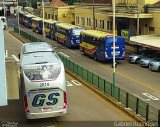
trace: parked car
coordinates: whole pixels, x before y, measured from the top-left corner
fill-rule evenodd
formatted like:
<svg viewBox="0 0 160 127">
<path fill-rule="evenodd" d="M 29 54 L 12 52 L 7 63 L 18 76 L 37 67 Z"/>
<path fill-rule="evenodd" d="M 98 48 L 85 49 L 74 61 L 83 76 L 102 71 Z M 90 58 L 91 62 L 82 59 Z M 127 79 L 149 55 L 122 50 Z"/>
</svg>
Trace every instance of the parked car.
<svg viewBox="0 0 160 127">
<path fill-rule="evenodd" d="M 152 61 L 158 59 L 156 58 L 160 58 L 160 53 L 154 53 L 146 57 L 141 59 L 140 62 L 140 66 L 145 67 L 149 67 L 149 63 Z"/>
<path fill-rule="evenodd" d="M 154 60 L 149 63 L 149 70 L 154 71 L 160 71 L 160 58 L 158 58 Z"/>
<path fill-rule="evenodd" d="M 134 63 L 139 64 L 140 63 L 140 59 L 148 56 L 154 52 L 156 51 L 152 50 L 143 50 L 138 54 L 133 54 L 129 55 L 129 61 L 130 63 Z"/>
</svg>

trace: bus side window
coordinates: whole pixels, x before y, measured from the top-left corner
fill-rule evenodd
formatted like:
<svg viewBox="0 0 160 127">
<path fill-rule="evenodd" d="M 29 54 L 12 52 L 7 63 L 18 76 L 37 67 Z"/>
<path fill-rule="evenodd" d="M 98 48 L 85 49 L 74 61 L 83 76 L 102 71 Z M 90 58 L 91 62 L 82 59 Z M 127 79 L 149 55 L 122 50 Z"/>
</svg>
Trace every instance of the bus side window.
<svg viewBox="0 0 160 127">
<path fill-rule="evenodd" d="M 83 35 L 80 34 L 80 42 L 83 42 Z"/>
</svg>

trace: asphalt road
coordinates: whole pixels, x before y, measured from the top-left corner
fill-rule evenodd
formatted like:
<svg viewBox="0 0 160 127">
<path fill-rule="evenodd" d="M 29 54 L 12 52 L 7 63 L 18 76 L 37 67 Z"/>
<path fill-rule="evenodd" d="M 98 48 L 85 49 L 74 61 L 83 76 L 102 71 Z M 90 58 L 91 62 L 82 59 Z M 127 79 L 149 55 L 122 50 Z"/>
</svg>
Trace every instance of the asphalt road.
<svg viewBox="0 0 160 127">
<path fill-rule="evenodd" d="M 69 110 L 67 115 L 63 117 L 51 118 L 47 119 L 37 120 L 29 122 L 26 121 L 24 116 L 23 105 L 22 101 L 17 97 L 18 98 L 10 98 L 8 106 L 4 107 L 0 107 L 0 121 L 3 121 L 0 123 L 2 126 L 9 125 L 18 125 L 18 127 L 51 127 L 57 126 L 58 127 L 62 126 L 65 127 L 83 127 L 104 127 L 108 126 L 111 127 L 118 124 L 116 121 L 135 121 L 123 112 L 118 109 L 113 105 L 109 103 L 104 100 L 99 96 L 92 91 L 87 88 L 82 84 L 80 83 L 76 84 L 73 82 L 77 79 L 67 74 L 66 75 L 67 82 L 68 98 L 68 104 Z M 5 31 L 5 48 L 8 50 L 9 56 L 14 55 L 18 56 L 22 43 L 14 37 L 7 32 L 9 31 Z M 8 66 L 10 67 L 7 67 L 8 74 L 9 76 L 15 74 L 15 77 L 12 77 L 12 79 L 7 79 L 11 82 L 17 83 L 18 84 L 14 86 L 12 85 L 7 86 L 11 97 L 16 93 L 18 93 L 19 89 L 18 88 L 19 74 L 16 72 L 20 70 L 17 70 L 12 66 Z"/>
<path fill-rule="evenodd" d="M 150 104 L 158 109 L 160 108 L 160 84 L 159 86 L 160 80 L 160 73 L 158 72 L 152 72 L 147 69 L 148 68 L 143 68 L 137 65 L 133 64 L 129 64 L 126 57 L 126 61 L 121 61 L 118 63 L 118 67 L 116 69 L 116 85 L 120 87 L 121 89 L 125 90 L 139 98 L 144 101 Z M 69 49 L 58 43 L 54 41 L 47 38 L 46 37 L 46 41 L 51 44 L 54 48 L 55 47 L 57 52 L 62 54 L 66 57 L 74 61 L 83 67 L 87 69 L 105 79 L 108 81 L 112 82 L 112 72 L 111 63 L 103 63 L 96 61 L 93 59 L 89 57 L 84 55 L 77 49 Z M 43 40 L 43 36 L 35 33 L 30 29 L 24 28 L 26 27 L 21 26 L 21 27 L 25 32 L 30 33 Z M 92 62 L 92 67 L 91 65 Z"/>
</svg>

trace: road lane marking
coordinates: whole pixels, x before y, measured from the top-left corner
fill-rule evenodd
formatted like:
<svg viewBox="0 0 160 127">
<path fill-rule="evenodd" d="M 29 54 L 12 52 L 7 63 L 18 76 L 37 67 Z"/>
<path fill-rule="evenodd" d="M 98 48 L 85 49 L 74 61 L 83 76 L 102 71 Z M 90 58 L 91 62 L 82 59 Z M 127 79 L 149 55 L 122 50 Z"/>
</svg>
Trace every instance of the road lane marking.
<svg viewBox="0 0 160 127">
<path fill-rule="evenodd" d="M 15 62 L 20 62 L 20 60 L 14 55 L 11 56 L 17 61 Z"/>
<path fill-rule="evenodd" d="M 81 86 L 82 84 L 76 80 L 71 80 L 71 82 L 77 86 Z"/>
<path fill-rule="evenodd" d="M 71 50 L 70 51 L 71 53 L 76 54 L 77 54 L 77 53 Z"/>
<path fill-rule="evenodd" d="M 62 52 L 59 52 L 59 53 L 68 58 L 71 57 Z"/>
<path fill-rule="evenodd" d="M 71 83 L 68 81 L 67 82 L 66 80 L 67 86 L 71 87 L 69 86 L 73 86 L 72 83 Z"/>
<path fill-rule="evenodd" d="M 81 86 L 82 85 L 79 81 L 75 80 L 69 80 L 71 81 L 66 81 L 68 87 L 69 86 Z"/>
<path fill-rule="evenodd" d="M 143 95 L 151 99 L 152 100 L 160 100 L 158 98 L 148 93 L 142 93 Z"/>
</svg>

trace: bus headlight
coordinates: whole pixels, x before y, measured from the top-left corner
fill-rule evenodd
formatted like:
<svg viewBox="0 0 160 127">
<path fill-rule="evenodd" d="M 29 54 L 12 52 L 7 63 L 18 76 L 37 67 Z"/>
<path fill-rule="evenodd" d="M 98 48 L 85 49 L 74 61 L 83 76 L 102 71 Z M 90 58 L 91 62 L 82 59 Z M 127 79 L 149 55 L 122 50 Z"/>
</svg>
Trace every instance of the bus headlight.
<svg viewBox="0 0 160 127">
<path fill-rule="evenodd" d="M 122 57 L 125 57 L 125 51 L 123 51 Z"/>
<path fill-rule="evenodd" d="M 105 58 L 108 58 L 108 55 L 106 51 L 105 54 Z"/>
<path fill-rule="evenodd" d="M 74 44 L 73 40 L 71 40 L 71 44 Z"/>
</svg>

